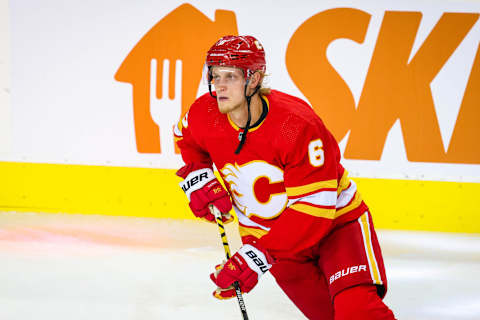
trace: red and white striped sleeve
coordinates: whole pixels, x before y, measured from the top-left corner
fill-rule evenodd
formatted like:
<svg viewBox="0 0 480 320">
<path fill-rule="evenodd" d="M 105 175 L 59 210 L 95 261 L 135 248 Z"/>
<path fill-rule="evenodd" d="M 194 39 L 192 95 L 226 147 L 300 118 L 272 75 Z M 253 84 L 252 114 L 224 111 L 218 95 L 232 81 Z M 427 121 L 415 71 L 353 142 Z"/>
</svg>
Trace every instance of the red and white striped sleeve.
<svg viewBox="0 0 480 320">
<path fill-rule="evenodd" d="M 201 119 L 197 119 L 202 116 L 202 103 L 204 99 L 199 98 L 192 105 L 189 110 L 173 128 L 174 138 L 177 145 L 180 151 L 185 164 L 201 164 L 205 167 L 212 167 L 212 161 L 207 151 L 202 147 L 200 142 L 203 128 L 200 126 L 195 126 L 195 123 L 202 123 Z"/>
</svg>

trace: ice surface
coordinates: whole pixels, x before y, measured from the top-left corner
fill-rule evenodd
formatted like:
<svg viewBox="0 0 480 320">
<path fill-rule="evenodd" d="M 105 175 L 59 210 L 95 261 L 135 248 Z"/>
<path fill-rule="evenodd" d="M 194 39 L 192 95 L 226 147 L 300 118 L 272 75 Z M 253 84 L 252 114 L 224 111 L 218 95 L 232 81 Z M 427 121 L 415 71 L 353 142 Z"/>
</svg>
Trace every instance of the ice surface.
<svg viewBox="0 0 480 320">
<path fill-rule="evenodd" d="M 218 301 L 210 295 L 215 288 L 208 276 L 214 266 L 224 258 L 217 227 L 200 221 L 78 215 L 24 213 L 0 213 L 0 320 L 114 319 L 118 320 L 183 319 L 242 319 L 236 300 Z M 480 319 L 480 235 L 472 235 L 390 231 L 380 230 L 378 234 L 383 250 L 389 281 L 389 292 L 385 301 L 394 311 L 398 319 L 415 320 Z M 250 319 L 305 319 L 276 285 L 272 277 L 267 273 L 252 292 L 244 296 Z M 233 252 L 240 246 L 235 224 L 230 224 L 226 228 Z"/>
</svg>

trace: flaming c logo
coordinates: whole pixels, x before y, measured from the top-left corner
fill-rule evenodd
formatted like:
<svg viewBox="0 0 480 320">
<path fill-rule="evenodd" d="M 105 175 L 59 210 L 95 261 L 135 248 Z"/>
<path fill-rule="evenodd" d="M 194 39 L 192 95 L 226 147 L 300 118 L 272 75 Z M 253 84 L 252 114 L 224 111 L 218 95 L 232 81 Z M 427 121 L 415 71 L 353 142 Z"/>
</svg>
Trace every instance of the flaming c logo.
<svg viewBox="0 0 480 320">
<path fill-rule="evenodd" d="M 162 153 L 160 139 L 168 140 L 172 135 L 172 130 L 171 126 L 160 132 L 158 122 L 162 120 L 162 115 L 173 114 L 179 115 L 172 122 L 178 121 L 181 114 L 185 113 L 195 99 L 201 78 L 205 54 L 211 45 L 225 34 L 238 34 L 235 15 L 232 11 L 216 10 L 214 22 L 190 4 L 183 4 L 171 12 L 146 33 L 130 52 L 121 65 L 115 75 L 117 81 L 130 83 L 133 87 L 133 101 L 135 132 L 137 149 L 139 153 Z M 162 99 L 159 108 L 182 108 L 178 112 L 170 110 L 153 110 L 155 98 Z M 169 69 L 168 81 L 162 77 L 164 65 L 164 60 L 168 61 Z M 173 99 L 177 104 L 168 104 L 168 98 Z M 155 113 L 159 115 L 156 123 L 152 117 Z M 156 86 L 151 83 L 151 79 L 156 80 Z M 173 151 L 173 137 L 170 146 Z M 181 74 L 177 69 L 181 65 Z M 175 79 L 177 74 L 181 79 Z M 169 85 L 165 85 L 166 80 Z"/>
</svg>

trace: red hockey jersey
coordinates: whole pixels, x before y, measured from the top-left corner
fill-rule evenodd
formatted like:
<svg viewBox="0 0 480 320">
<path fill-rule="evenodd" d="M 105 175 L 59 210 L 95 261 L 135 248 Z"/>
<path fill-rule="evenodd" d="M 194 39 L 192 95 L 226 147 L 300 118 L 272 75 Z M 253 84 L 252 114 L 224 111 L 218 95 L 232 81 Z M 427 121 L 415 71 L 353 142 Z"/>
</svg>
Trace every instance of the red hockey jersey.
<svg viewBox="0 0 480 320">
<path fill-rule="evenodd" d="M 214 163 L 222 178 L 231 196 L 238 219 L 242 238 L 253 236 L 259 239 L 262 245 L 277 259 L 292 258 L 298 253 L 313 246 L 323 239 L 335 227 L 356 219 L 368 209 L 357 191 L 355 183 L 348 178 L 347 173 L 340 163 L 340 154 L 337 142 L 310 106 L 303 100 L 272 89 L 271 94 L 262 97 L 268 106 L 268 113 L 262 123 L 249 131 L 244 146 L 238 155 L 234 153 L 238 145 L 240 129 L 226 115 L 219 113 L 216 100 L 206 94 L 197 99 L 184 117 L 174 129 L 176 140 L 185 163 L 204 163 L 210 166 Z"/>
</svg>

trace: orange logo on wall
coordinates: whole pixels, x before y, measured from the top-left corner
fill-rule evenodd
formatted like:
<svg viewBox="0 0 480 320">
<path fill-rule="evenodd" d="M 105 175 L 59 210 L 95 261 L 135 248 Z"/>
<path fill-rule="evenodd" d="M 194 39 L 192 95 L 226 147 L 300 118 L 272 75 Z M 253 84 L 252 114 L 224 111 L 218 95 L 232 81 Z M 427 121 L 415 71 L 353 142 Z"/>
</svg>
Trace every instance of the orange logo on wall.
<svg viewBox="0 0 480 320">
<path fill-rule="evenodd" d="M 131 51 L 123 62 L 115 75 L 115 80 L 132 84 L 133 88 L 133 102 L 136 143 L 138 152 L 143 153 L 161 153 L 160 140 L 167 137 L 160 137 L 159 127 L 152 118 L 151 111 L 152 96 L 165 101 L 169 98 L 180 102 L 182 110 L 181 114 L 185 113 L 196 97 L 198 88 L 201 78 L 205 55 L 210 46 L 222 36 L 226 34 L 238 34 L 235 15 L 232 11 L 216 10 L 215 15 L 215 20 L 211 21 L 208 17 L 189 4 L 183 4 L 171 12 L 146 33 Z M 181 84 L 182 90 L 175 90 L 175 69 L 177 60 L 181 61 L 182 70 L 181 75 Z M 156 77 L 152 77 L 156 82 L 156 95 L 150 92 L 151 66 L 152 59 L 156 59 Z M 170 68 L 168 80 L 162 79 L 164 60 L 168 60 Z M 164 81 L 168 81 L 168 94 L 162 90 Z M 165 110 L 163 114 L 172 113 L 172 110 Z M 167 107 L 168 103 L 164 103 L 158 107 Z M 172 130 L 168 130 L 172 136 Z"/>
<path fill-rule="evenodd" d="M 480 46 L 477 51 L 448 148 L 444 148 L 430 85 L 436 76 L 479 18 L 479 13 L 444 13 L 417 52 L 410 58 L 414 42 L 422 16 L 421 12 L 386 11 L 383 20 L 358 105 L 356 105 L 350 88 L 329 62 L 326 55 L 327 48 L 332 41 L 344 38 L 363 43 L 370 21 L 371 15 L 361 10 L 350 8 L 335 8 L 318 13 L 300 25 L 291 38 L 286 53 L 286 65 L 291 78 L 339 141 L 351 132 L 343 156 L 348 159 L 380 160 L 388 134 L 396 120 L 400 122 L 408 160 L 419 162 L 439 162 L 480 164 L 480 151 L 477 140 L 480 136 Z M 175 9 L 154 26 L 137 44 L 128 55 L 114 76 L 116 80 L 132 84 L 135 133 L 138 153 L 161 153 L 160 139 L 159 122 L 152 119 L 152 110 L 155 100 L 161 99 L 157 107 L 164 110 L 164 114 L 174 114 L 177 121 L 181 116 L 168 108 L 181 108 L 181 114 L 185 113 L 196 97 L 201 77 L 205 54 L 211 44 L 225 34 L 238 34 L 235 15 L 232 11 L 216 10 L 214 22 L 192 6 L 184 4 Z M 164 60 L 170 61 L 168 77 L 163 78 Z M 171 98 L 179 103 L 169 107 Z M 181 60 L 181 74 L 178 66 L 177 60 Z M 164 134 L 171 136 L 171 127 Z M 181 91 L 176 83 L 181 83 Z"/>
<path fill-rule="evenodd" d="M 362 43 L 366 34 L 371 15 L 363 11 L 349 8 L 338 8 L 324 11 L 315 15 L 301 25 L 292 36 L 286 54 L 286 63 L 290 76 L 339 141 L 350 131 L 350 135 L 344 154 L 344 158 L 380 160 L 388 133 L 396 121 L 400 120 L 408 160 L 420 162 L 442 162 L 480 164 L 480 150 L 478 142 L 480 135 L 480 48 L 478 48 L 448 150 L 444 150 L 430 85 L 432 81 L 476 22 L 480 14 L 472 13 L 444 13 L 415 55 L 409 60 L 413 45 L 422 16 L 421 12 L 402 12 L 386 11 L 377 40 L 359 103 L 357 107 L 349 87 L 328 61 L 326 54 L 328 45 L 335 39 L 345 38 Z"/>
</svg>

